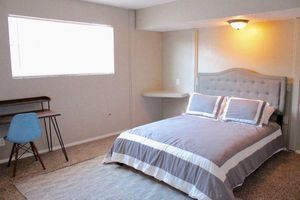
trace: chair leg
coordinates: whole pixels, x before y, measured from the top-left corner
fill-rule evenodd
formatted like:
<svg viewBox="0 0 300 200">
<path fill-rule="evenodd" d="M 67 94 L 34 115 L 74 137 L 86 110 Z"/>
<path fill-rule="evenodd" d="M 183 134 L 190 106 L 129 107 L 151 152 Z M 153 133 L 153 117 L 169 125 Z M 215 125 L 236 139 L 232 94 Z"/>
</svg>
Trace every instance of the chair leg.
<svg viewBox="0 0 300 200">
<path fill-rule="evenodd" d="M 31 141 L 30 143 L 31 149 L 36 161 L 38 160 L 38 159 L 33 146 Z"/>
<path fill-rule="evenodd" d="M 35 150 L 35 154 L 40 162 L 44 170 L 46 169 L 43 162 L 40 157 L 38 152 L 33 142 L 30 142 L 31 145 L 33 149 L 34 152 Z"/>
<path fill-rule="evenodd" d="M 17 164 L 18 158 L 19 146 L 17 143 L 16 148 L 15 157 L 15 161 L 13 171 L 13 177 L 15 177 L 16 173 L 16 171 Z"/>
<path fill-rule="evenodd" d="M 11 163 L 12 158 L 15 151 L 16 143 L 14 143 L 10 154 L 9 161 L 7 165 L 7 167 L 9 167 Z"/>
</svg>

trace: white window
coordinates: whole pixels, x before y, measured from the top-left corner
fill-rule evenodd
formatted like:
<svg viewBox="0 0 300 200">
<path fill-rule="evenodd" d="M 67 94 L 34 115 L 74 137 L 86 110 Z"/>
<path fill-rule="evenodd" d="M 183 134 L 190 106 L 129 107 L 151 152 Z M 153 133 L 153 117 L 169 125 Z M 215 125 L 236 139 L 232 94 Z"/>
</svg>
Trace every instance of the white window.
<svg viewBox="0 0 300 200">
<path fill-rule="evenodd" d="M 43 19 L 15 16 L 8 16 L 11 59 L 12 77 L 19 77 L 51 76 L 62 75 L 76 75 L 99 74 L 114 74 L 114 32 L 111 26 L 96 24 L 91 24 L 71 22 Z"/>
</svg>

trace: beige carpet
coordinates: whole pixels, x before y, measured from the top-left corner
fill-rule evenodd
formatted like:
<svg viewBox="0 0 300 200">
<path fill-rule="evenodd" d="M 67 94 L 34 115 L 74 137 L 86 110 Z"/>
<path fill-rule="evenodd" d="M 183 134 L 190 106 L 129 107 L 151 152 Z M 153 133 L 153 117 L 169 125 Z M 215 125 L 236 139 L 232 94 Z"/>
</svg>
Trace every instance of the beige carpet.
<svg viewBox="0 0 300 200">
<path fill-rule="evenodd" d="M 43 154 L 41 156 L 46 167 L 46 171 L 42 170 L 40 163 L 35 161 L 33 157 L 25 158 L 18 162 L 17 174 L 15 178 L 11 178 L 12 172 L 12 167 L 7 168 L 6 164 L 0 164 L 0 200 L 24 200 L 25 198 L 16 188 L 13 183 L 15 181 L 21 180 L 28 177 L 33 177 L 37 175 L 44 174 L 63 168 L 97 157 L 106 153 L 111 146 L 115 138 L 116 137 L 110 137 L 105 139 L 95 141 L 67 148 L 67 152 L 70 160 L 66 162 L 61 150 Z"/>
<path fill-rule="evenodd" d="M 103 165 L 101 163 L 103 156 L 47 174 L 37 176 L 16 182 L 15 184 L 18 189 L 29 200 L 70 200 L 68 199 L 77 200 L 147 200 L 191 200 L 188 196 L 162 183 L 144 175 L 128 167 L 122 166 L 115 164 Z"/>
<path fill-rule="evenodd" d="M 237 188 L 234 192 L 236 196 L 244 200 L 300 200 L 300 155 L 290 152 L 281 152 L 270 159 L 255 172 L 251 176 L 247 178 L 243 186 Z M 45 163 L 47 170 L 44 172 L 38 162 L 35 162 L 33 158 L 26 158 L 20 161 L 16 178 L 11 178 L 11 168 L 8 168 L 4 165 L 0 165 L 0 200 L 20 200 L 26 199 L 16 188 L 13 183 L 25 181 L 31 177 L 35 177 L 42 174 L 48 174 L 55 170 L 67 167 L 83 161 L 103 155 L 109 148 L 114 139 L 114 137 L 109 138 L 67 148 L 70 159 L 69 163 L 64 161 L 63 154 L 59 151 L 43 154 L 42 157 Z M 123 197 L 122 200 L 126 200 Z"/>
</svg>

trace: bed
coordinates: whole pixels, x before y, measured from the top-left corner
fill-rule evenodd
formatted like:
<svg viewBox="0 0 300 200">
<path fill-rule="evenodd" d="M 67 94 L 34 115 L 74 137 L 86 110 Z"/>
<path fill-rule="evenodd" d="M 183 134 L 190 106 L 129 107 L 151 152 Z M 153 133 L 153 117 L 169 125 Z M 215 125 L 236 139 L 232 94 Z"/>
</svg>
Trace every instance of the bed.
<svg viewBox="0 0 300 200">
<path fill-rule="evenodd" d="M 235 200 L 232 189 L 241 185 L 245 179 L 249 175 L 274 154 L 284 149 L 283 135 L 280 127 L 284 110 L 286 87 L 286 78 L 262 75 L 245 69 L 232 69 L 218 73 L 200 73 L 198 77 L 199 83 L 195 91 L 202 94 L 232 96 L 243 98 L 258 99 L 269 102 L 276 109 L 274 116 L 277 122 L 272 121 L 267 125 L 257 126 L 229 121 L 223 121 L 196 115 L 185 114 L 134 128 L 121 133 L 115 141 L 110 151 L 104 159 L 104 163 L 120 163 L 125 164 L 166 183 L 184 192 L 193 198 L 203 200 Z"/>
</svg>

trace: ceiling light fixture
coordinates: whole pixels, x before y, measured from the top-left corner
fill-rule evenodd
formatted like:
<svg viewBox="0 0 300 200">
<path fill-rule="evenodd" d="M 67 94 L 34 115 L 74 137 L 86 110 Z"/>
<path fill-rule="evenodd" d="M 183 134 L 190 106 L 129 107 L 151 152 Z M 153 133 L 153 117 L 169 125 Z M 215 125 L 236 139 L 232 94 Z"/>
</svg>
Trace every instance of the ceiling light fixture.
<svg viewBox="0 0 300 200">
<path fill-rule="evenodd" d="M 232 19 L 234 20 L 229 20 L 227 21 L 234 29 L 239 30 L 243 28 L 248 24 L 249 20 L 243 19 Z"/>
</svg>

